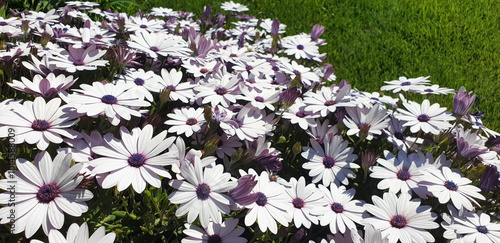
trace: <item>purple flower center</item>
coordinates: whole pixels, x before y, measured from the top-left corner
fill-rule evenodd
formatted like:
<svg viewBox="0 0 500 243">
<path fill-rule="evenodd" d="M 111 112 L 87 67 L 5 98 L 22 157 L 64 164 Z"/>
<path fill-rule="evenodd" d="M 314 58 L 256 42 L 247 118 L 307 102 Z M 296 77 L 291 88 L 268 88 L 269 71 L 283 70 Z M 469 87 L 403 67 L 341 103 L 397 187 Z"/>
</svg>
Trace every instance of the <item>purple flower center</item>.
<svg viewBox="0 0 500 243">
<path fill-rule="evenodd" d="M 43 20 L 45 18 L 41 17 L 37 17 L 36 20 Z"/>
<path fill-rule="evenodd" d="M 116 104 L 118 101 L 116 97 L 112 95 L 106 95 L 101 98 L 101 102 L 102 102 L 106 104 Z"/>
<path fill-rule="evenodd" d="M 148 28 L 148 26 L 144 24 L 143 24 L 139 26 L 140 28 L 144 29 Z"/>
<path fill-rule="evenodd" d="M 205 183 L 201 183 L 203 184 L 199 184 L 196 189 L 196 194 L 199 200 L 204 200 L 208 199 L 211 191 L 210 188 L 210 186 Z"/>
<path fill-rule="evenodd" d="M 258 96 L 254 98 L 256 100 L 254 101 L 260 102 L 264 102 L 264 98 L 260 96 Z"/>
<path fill-rule="evenodd" d="M 219 87 L 215 89 L 215 93 L 217 93 L 219 95 L 223 95 L 227 93 L 228 92 L 226 88 L 222 87 Z"/>
<path fill-rule="evenodd" d="M 425 114 L 422 114 L 417 117 L 417 118 L 419 122 L 427 122 L 431 119 L 430 118 L 429 116 Z"/>
<path fill-rule="evenodd" d="M 48 203 L 52 201 L 57 197 L 59 196 L 60 192 L 59 187 L 55 184 L 57 183 L 51 183 L 49 184 L 45 184 L 41 187 L 39 189 L 36 195 L 36 197 L 40 203 Z"/>
<path fill-rule="evenodd" d="M 411 82 L 406 81 L 406 82 L 401 83 L 401 86 L 407 86 L 411 85 Z"/>
<path fill-rule="evenodd" d="M 134 81 L 135 84 L 139 86 L 140 86 L 144 85 L 145 81 L 141 78 L 136 78 Z"/>
<path fill-rule="evenodd" d="M 454 182 L 450 181 L 445 181 L 444 186 L 449 190 L 453 191 L 457 191 L 458 189 L 458 187 Z"/>
<path fill-rule="evenodd" d="M 324 105 L 327 106 L 331 106 L 335 104 L 335 101 L 333 100 L 327 100 L 329 101 L 325 101 Z"/>
<path fill-rule="evenodd" d="M 304 46 L 300 44 L 298 45 L 297 46 L 298 51 L 299 50 L 303 50 L 304 48 Z"/>
<path fill-rule="evenodd" d="M 102 35 L 98 34 L 97 35 L 96 33 L 95 38 L 100 39 L 104 38 L 103 37 Z"/>
<path fill-rule="evenodd" d="M 430 89 L 426 89 L 423 91 L 428 92 L 433 92 L 435 90 Z"/>
<path fill-rule="evenodd" d="M 292 202 L 292 203 L 294 207 L 299 209 L 303 207 L 304 207 L 305 203 L 303 199 L 296 197 L 298 198 L 293 199 Z"/>
<path fill-rule="evenodd" d="M 335 212 L 336 213 L 342 213 L 344 212 L 344 208 L 342 204 L 334 202 L 334 203 L 331 204 L 331 210 Z"/>
<path fill-rule="evenodd" d="M 298 76 L 302 75 L 301 74 L 301 72 L 297 70 L 294 70 L 293 73 Z"/>
<path fill-rule="evenodd" d="M 38 131 L 45 131 L 50 128 L 50 124 L 46 121 L 45 120 L 41 120 L 37 119 L 38 120 L 33 121 L 32 126 L 31 126 L 33 130 Z"/>
<path fill-rule="evenodd" d="M 248 72 L 249 71 L 253 69 L 253 66 L 249 65 L 246 65 L 245 68 Z"/>
<path fill-rule="evenodd" d="M 91 159 L 93 160 L 101 157 L 101 156 L 91 151 L 90 154 Z"/>
<path fill-rule="evenodd" d="M 273 66 L 272 69 L 274 71 L 278 71 L 281 69 L 277 66 Z"/>
<path fill-rule="evenodd" d="M 404 228 L 407 224 L 408 223 L 406 218 L 404 216 L 400 215 L 397 215 L 391 218 L 390 223 L 393 227 L 398 228 Z"/>
<path fill-rule="evenodd" d="M 4 21 L 0 21 L 0 26 L 7 26 L 8 24 L 8 23 Z"/>
<path fill-rule="evenodd" d="M 257 196 L 256 204 L 260 206 L 265 206 L 267 203 L 267 199 L 266 195 L 261 192 L 259 192 L 258 191 Z"/>
<path fill-rule="evenodd" d="M 335 164 L 335 159 L 329 156 L 323 158 L 323 164 L 325 167 L 326 168 L 332 168 Z"/>
<path fill-rule="evenodd" d="M 397 172 L 397 178 L 401 180 L 405 181 L 411 178 L 411 175 L 407 169 L 402 169 Z"/>
<path fill-rule="evenodd" d="M 172 85 L 168 85 L 166 88 L 171 90 L 172 91 L 176 91 L 176 87 Z"/>
<path fill-rule="evenodd" d="M 74 61 L 73 60 L 73 65 L 77 66 L 81 66 L 85 65 L 85 62 L 82 60 L 78 59 Z"/>
<path fill-rule="evenodd" d="M 475 125 L 480 126 L 484 125 L 480 122 L 477 121 L 476 120 Z"/>
<path fill-rule="evenodd" d="M 299 111 L 295 113 L 296 116 L 302 118 L 304 118 L 306 115 L 305 111 Z"/>
<path fill-rule="evenodd" d="M 487 230 L 486 226 L 477 226 L 476 228 L 478 232 L 485 234 L 489 233 L 488 232 L 488 228 Z"/>
<path fill-rule="evenodd" d="M 222 241 L 221 237 L 219 235 L 215 234 L 214 235 L 210 235 L 208 239 L 208 243 L 221 243 Z"/>
<path fill-rule="evenodd" d="M 155 46 L 151 46 L 149 49 L 154 52 L 160 51 L 159 50 L 159 48 Z"/>
<path fill-rule="evenodd" d="M 197 119 L 193 118 L 190 118 L 186 120 L 186 124 L 192 126 L 192 125 L 196 125 L 198 123 Z"/>
<path fill-rule="evenodd" d="M 146 162 L 146 158 L 145 156 L 141 154 L 135 153 L 130 156 L 127 161 L 130 166 L 137 168 L 142 166 Z"/>
<path fill-rule="evenodd" d="M 200 68 L 200 73 L 205 74 L 209 72 L 210 71 L 206 68 L 202 68 L 201 70 Z"/>
</svg>

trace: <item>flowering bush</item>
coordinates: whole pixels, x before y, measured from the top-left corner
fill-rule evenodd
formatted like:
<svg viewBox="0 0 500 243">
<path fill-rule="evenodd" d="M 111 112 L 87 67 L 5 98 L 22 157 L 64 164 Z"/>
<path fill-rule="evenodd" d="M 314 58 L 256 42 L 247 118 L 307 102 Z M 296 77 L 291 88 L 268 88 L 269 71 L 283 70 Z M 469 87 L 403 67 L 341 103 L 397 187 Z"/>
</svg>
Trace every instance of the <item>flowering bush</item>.
<svg viewBox="0 0 500 243">
<path fill-rule="evenodd" d="M 231 1 L 222 4 L 223 13 L 214 13 L 208 5 L 198 20 L 191 13 L 160 8 L 133 16 L 99 9 L 97 3 L 69 2 L 64 8 L 47 12 L 13 12 L 11 17 L 0 19 L 1 43 L 0 124 L 5 176 L 0 182 L 1 193 L 0 223 L 7 226 L 3 231 L 12 233 L 12 239 L 81 242 L 306 242 L 443 242 L 500 242 L 500 226 L 498 222 L 500 134 L 483 126 L 480 113 L 470 114 L 476 96 L 462 88 L 458 92 L 430 84 L 429 77 L 407 78 L 385 82 L 380 91 L 372 93 L 356 90 L 345 80 L 337 82 L 332 65 L 324 62 L 326 54 L 321 52 L 323 27 L 316 24 L 310 34 L 285 36 L 285 26 L 276 19 L 259 19 L 242 13 L 249 8 Z M 452 111 L 432 101 L 433 96 L 454 94 Z"/>
</svg>

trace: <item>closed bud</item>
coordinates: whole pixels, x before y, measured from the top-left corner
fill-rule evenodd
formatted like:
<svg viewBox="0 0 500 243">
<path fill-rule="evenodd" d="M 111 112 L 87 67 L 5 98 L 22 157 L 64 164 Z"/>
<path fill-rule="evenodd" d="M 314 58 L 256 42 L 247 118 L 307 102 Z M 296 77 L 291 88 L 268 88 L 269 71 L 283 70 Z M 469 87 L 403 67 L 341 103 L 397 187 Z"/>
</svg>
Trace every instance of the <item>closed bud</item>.
<svg viewBox="0 0 500 243">
<path fill-rule="evenodd" d="M 474 103 L 476 96 L 477 95 L 472 95 L 472 91 L 468 93 L 466 91 L 464 87 L 462 86 L 456 94 L 454 95 L 453 100 L 453 113 L 458 116 L 462 116 L 467 115 L 469 111 Z"/>
<path fill-rule="evenodd" d="M 240 147 L 240 148 L 231 155 L 231 164 L 236 162 L 240 161 L 243 156 L 244 150 L 243 152 L 243 148 Z"/>
<path fill-rule="evenodd" d="M 296 142 L 292 147 L 292 151 L 294 154 L 295 155 L 296 155 L 302 152 L 302 146 L 300 141 L 298 142 Z"/>
<path fill-rule="evenodd" d="M 213 115 L 212 109 L 209 105 L 205 105 L 204 108 L 204 115 L 205 121 L 210 122 L 212 121 Z"/>
<path fill-rule="evenodd" d="M 209 156 L 214 155 L 218 147 L 218 145 L 220 141 L 220 137 L 216 135 L 211 139 L 211 140 L 206 143 L 205 143 L 203 151 L 204 151 L 204 153 L 203 157 Z"/>
<path fill-rule="evenodd" d="M 279 34 L 279 30 L 280 22 L 278 19 L 274 19 L 272 23 L 271 30 L 271 35 L 277 35 Z"/>
<path fill-rule="evenodd" d="M 499 184 L 499 174 L 498 170 L 496 166 L 487 166 L 482 176 L 478 185 L 478 186 L 483 192 L 487 193 L 495 189 Z"/>
<path fill-rule="evenodd" d="M 321 25 L 315 24 L 317 25 L 313 26 L 311 33 L 311 37 L 313 40 L 317 40 L 323 33 L 325 29 L 325 27 Z"/>
</svg>

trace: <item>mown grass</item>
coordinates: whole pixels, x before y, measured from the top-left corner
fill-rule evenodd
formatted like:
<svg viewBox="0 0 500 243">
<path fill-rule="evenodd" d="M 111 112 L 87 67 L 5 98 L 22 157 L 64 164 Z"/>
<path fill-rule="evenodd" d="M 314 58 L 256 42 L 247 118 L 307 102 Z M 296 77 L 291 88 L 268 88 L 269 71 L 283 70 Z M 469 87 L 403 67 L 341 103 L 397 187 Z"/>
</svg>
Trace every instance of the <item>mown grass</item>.
<svg viewBox="0 0 500 243">
<path fill-rule="evenodd" d="M 286 25 L 287 35 L 310 31 L 314 24 L 320 24 L 327 27 L 323 36 L 329 44 L 320 50 L 328 53 L 327 61 L 333 64 L 338 78 L 347 80 L 360 90 L 378 91 L 385 81 L 396 79 L 401 76 L 413 77 L 430 76 L 433 83 L 458 90 L 462 85 L 478 95 L 475 109 L 485 112 L 485 124 L 496 130 L 500 130 L 500 97 L 497 93 L 500 87 L 500 7 L 495 0 L 464 1 L 444 0 L 403 1 L 387 0 L 332 0 L 328 1 L 310 0 L 300 0 L 286 1 L 286 6 L 282 1 L 264 0 L 241 0 L 237 2 L 247 5 L 250 9 L 249 14 L 264 18 L 277 18 Z M 191 11 L 199 15 L 205 5 L 210 5 L 216 10 L 220 10 L 220 1 L 187 1 L 171 0 L 164 3 L 160 1 L 150 3 L 159 6 L 169 7 L 178 10 Z M 451 108 L 453 100 L 451 96 L 430 97 L 435 102 Z"/>
<path fill-rule="evenodd" d="M 401 76 L 411 77 L 430 76 L 433 83 L 458 90 L 462 85 L 478 95 L 475 108 L 485 112 L 485 124 L 491 128 L 500 131 L 500 97 L 497 93 L 500 87 L 500 6 L 496 0 L 461 1 L 451 0 L 423 0 L 419 1 L 407 0 L 289 0 L 285 1 L 265 0 L 234 0 L 248 6 L 250 10 L 248 14 L 263 18 L 277 18 L 286 25 L 287 36 L 303 32 L 309 33 L 314 24 L 321 24 L 327 28 L 323 36 L 329 44 L 320 51 L 328 53 L 327 61 L 335 67 L 337 78 L 348 80 L 355 88 L 368 91 L 378 91 L 385 81 L 396 79 Z M 224 1 L 204 0 L 145 0 L 97 0 L 105 7 L 112 7 L 134 13 L 139 7 L 146 11 L 156 6 L 168 7 L 173 9 L 194 12 L 198 17 L 206 5 L 211 5 L 214 11 L 220 11 L 220 4 Z M 430 97 L 432 101 L 452 108 L 451 96 Z"/>
</svg>

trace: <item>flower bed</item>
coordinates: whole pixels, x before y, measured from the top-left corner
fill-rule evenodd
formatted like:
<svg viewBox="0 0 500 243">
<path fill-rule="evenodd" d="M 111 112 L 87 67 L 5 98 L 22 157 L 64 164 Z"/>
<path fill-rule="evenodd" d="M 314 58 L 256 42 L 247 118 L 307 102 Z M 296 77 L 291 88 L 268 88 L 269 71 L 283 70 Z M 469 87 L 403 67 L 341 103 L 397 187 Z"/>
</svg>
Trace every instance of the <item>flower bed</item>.
<svg viewBox="0 0 500 243">
<path fill-rule="evenodd" d="M 325 29 L 317 24 L 309 34 L 285 36 L 285 25 L 278 20 L 258 19 L 241 13 L 249 9 L 231 1 L 222 4 L 223 13 L 214 13 L 208 5 L 198 20 L 191 13 L 155 7 L 151 12 L 134 16 L 99 9 L 97 3 L 69 2 L 64 8 L 47 12 L 13 12 L 10 18 L 0 19 L 2 72 L 0 115 L 0 135 L 2 139 L 5 177 L 0 182 L 1 194 L 0 222 L 11 239 L 35 239 L 53 242 L 65 238 L 72 242 L 77 238 L 90 238 L 90 242 L 232 242 L 440 242 L 446 239 L 457 242 L 499 242 L 498 206 L 499 192 L 499 133 L 483 126 L 480 113 L 469 114 L 476 96 L 462 88 L 458 91 L 430 84 L 429 76 L 386 81 L 380 92 L 369 93 L 355 89 L 345 80 L 338 82 L 331 64 L 324 63 L 326 53 L 320 53 L 320 47 L 327 44 L 321 37 Z M 432 95 L 453 95 L 453 110 L 432 102 Z"/>
</svg>

